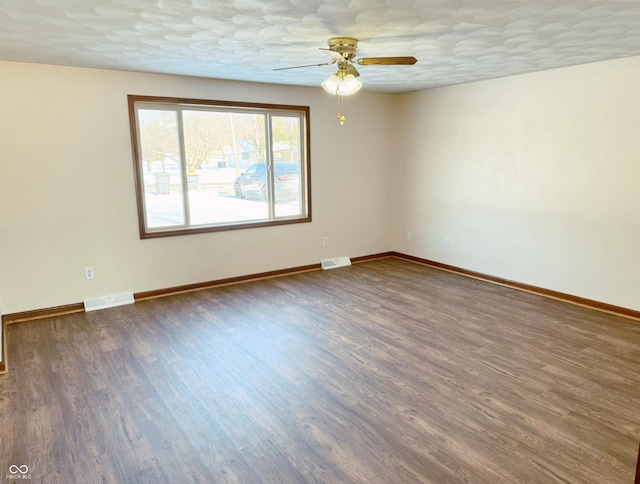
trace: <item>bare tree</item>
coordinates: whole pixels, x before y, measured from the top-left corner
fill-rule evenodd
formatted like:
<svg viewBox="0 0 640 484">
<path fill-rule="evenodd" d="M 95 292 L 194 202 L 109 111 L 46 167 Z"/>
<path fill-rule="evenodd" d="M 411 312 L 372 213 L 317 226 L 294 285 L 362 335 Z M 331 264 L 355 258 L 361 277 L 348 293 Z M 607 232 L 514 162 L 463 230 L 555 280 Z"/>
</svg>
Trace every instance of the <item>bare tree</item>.
<svg viewBox="0 0 640 484">
<path fill-rule="evenodd" d="M 241 149 L 240 145 L 248 147 L 256 161 L 265 163 L 267 150 L 265 128 L 266 118 L 265 114 L 217 112 L 193 109 L 181 111 L 184 137 L 184 153 L 187 174 L 195 173 L 202 165 L 215 160 L 223 150 L 223 146 L 232 146 L 238 170 Z M 170 160 L 181 163 L 178 131 L 179 117 L 180 113 L 175 110 L 139 110 L 139 120 L 142 157 L 149 170 L 153 162 L 160 161 L 165 172 L 165 161 Z M 273 116 L 273 142 L 287 144 L 290 152 L 289 160 L 295 160 L 295 152 L 299 152 L 299 142 L 300 122 L 299 117 Z"/>
<path fill-rule="evenodd" d="M 300 117 L 284 116 L 275 116 L 272 118 L 273 128 L 273 133 L 274 143 L 282 143 L 288 146 L 289 154 L 288 161 L 299 162 L 300 152 L 299 140 L 300 132 Z"/>
<path fill-rule="evenodd" d="M 222 152 L 222 147 L 229 142 L 230 132 L 225 113 L 201 111 L 185 111 L 183 114 L 186 164 L 188 173 L 193 173 L 208 161 L 213 161 L 216 154 Z"/>
<path fill-rule="evenodd" d="M 233 116 L 234 123 L 236 127 L 236 137 L 244 142 L 251 147 L 252 151 L 258 162 L 265 162 L 266 158 L 266 145 L 265 122 L 265 115 L 259 114 L 240 113 Z"/>
<path fill-rule="evenodd" d="M 213 159 L 215 154 L 222 151 L 222 146 L 229 143 L 229 128 L 223 113 L 219 113 L 193 110 L 182 112 L 186 165 L 187 173 L 193 173 L 205 163 Z M 149 170 L 152 163 L 158 161 L 162 163 L 162 170 L 165 171 L 165 161 L 170 160 L 180 163 L 180 155 L 178 131 L 178 115 L 177 111 L 149 110 L 139 110 L 139 119 L 142 157 Z"/>
<path fill-rule="evenodd" d="M 162 171 L 166 171 L 165 163 L 167 159 L 179 162 L 179 153 L 177 129 L 177 115 L 175 111 L 146 110 L 140 109 L 138 113 L 140 132 L 140 139 L 142 159 L 146 165 L 147 170 L 150 170 L 153 162 L 159 161 L 162 165 Z"/>
</svg>

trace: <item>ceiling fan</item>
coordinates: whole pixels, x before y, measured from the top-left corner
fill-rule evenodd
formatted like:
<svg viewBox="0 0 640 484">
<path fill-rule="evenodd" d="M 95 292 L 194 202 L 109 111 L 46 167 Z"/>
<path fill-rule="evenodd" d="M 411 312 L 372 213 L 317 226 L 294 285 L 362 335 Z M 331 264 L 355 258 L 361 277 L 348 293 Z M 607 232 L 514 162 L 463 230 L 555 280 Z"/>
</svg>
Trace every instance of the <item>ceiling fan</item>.
<svg viewBox="0 0 640 484">
<path fill-rule="evenodd" d="M 350 37 L 336 37 L 328 40 L 328 48 L 319 48 L 324 52 L 331 57 L 331 62 L 304 65 L 274 69 L 275 71 L 299 68 L 313 67 L 337 64 L 337 72 L 331 75 L 327 80 L 322 83 L 322 87 L 329 93 L 342 96 L 352 94 L 358 91 L 363 84 L 356 79 L 360 75 L 354 64 L 361 66 L 376 65 L 414 65 L 418 60 L 412 56 L 382 57 L 368 57 L 355 59 L 358 44 L 358 40 Z"/>
</svg>

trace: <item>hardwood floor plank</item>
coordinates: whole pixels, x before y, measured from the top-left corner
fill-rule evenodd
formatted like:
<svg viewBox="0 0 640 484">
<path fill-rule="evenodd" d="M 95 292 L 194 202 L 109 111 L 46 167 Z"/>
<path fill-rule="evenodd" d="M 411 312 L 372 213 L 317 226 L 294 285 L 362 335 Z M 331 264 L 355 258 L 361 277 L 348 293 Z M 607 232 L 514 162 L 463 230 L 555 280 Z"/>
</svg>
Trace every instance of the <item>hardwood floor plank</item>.
<svg viewBox="0 0 640 484">
<path fill-rule="evenodd" d="M 640 325 L 635 321 L 441 271 L 390 257 L 331 271 L 316 271 L 137 302 L 133 305 L 88 313 L 72 314 L 10 325 L 6 332 L 12 372 L 0 377 L 0 479 L 13 466 L 28 465 L 33 482 L 77 482 L 368 483 L 517 482 L 624 483 L 634 479 L 640 432 Z"/>
</svg>

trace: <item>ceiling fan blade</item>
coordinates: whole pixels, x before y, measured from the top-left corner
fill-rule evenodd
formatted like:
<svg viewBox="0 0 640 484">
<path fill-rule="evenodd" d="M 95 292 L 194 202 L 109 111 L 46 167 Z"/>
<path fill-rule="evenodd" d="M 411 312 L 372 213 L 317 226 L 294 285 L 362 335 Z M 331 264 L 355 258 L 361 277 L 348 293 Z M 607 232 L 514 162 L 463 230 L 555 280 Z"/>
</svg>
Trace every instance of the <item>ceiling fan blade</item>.
<svg viewBox="0 0 640 484">
<path fill-rule="evenodd" d="M 288 67 L 278 68 L 272 69 L 275 71 L 303 68 L 324 66 L 333 64 L 335 61 L 334 62 L 324 63 L 315 64 L 303 65 Z"/>
<path fill-rule="evenodd" d="M 363 58 L 357 60 L 357 64 L 365 66 L 368 65 L 414 65 L 417 61 L 416 57 L 410 56 L 402 56 L 400 57 L 385 57 Z"/>
<path fill-rule="evenodd" d="M 347 64 L 346 71 L 347 74 L 351 74 L 355 77 L 359 77 L 360 75 L 357 69 L 351 64 Z"/>
<path fill-rule="evenodd" d="M 345 59 L 343 55 L 339 52 L 326 48 L 320 48 L 318 49 L 324 52 L 328 55 L 335 61 L 344 61 Z"/>
</svg>

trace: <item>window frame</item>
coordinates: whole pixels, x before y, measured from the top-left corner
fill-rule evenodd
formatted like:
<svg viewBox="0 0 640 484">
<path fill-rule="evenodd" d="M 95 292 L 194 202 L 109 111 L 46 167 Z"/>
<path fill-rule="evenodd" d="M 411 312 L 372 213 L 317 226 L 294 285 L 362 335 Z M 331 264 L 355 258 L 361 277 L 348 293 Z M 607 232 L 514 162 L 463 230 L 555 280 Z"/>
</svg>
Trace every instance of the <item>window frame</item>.
<svg viewBox="0 0 640 484">
<path fill-rule="evenodd" d="M 128 95 L 128 105 L 133 161 L 139 231 L 141 239 L 246 229 L 312 222 L 311 187 L 310 130 L 310 106 L 272 104 L 186 98 L 139 95 Z M 144 178 L 142 172 L 143 161 L 141 157 L 140 131 L 138 127 L 137 114 L 138 107 L 153 108 L 154 104 L 160 108 L 170 106 L 176 109 L 187 109 L 192 108 L 218 111 L 243 113 L 252 112 L 269 116 L 284 116 L 295 112 L 300 118 L 300 179 L 302 186 L 300 203 L 303 210 L 299 216 L 275 217 L 275 201 L 270 196 L 267 202 L 269 206 L 268 211 L 270 219 L 255 221 L 239 221 L 230 223 L 171 227 L 151 228 L 147 226 L 146 219 Z M 272 134 L 269 128 L 265 127 L 266 139 L 271 139 Z M 268 163 L 273 163 L 273 152 L 267 154 Z M 267 143 L 267 149 L 273 151 L 273 143 Z M 184 138 L 183 133 L 178 133 L 180 140 Z M 189 197 L 187 192 L 183 197 Z"/>
</svg>

